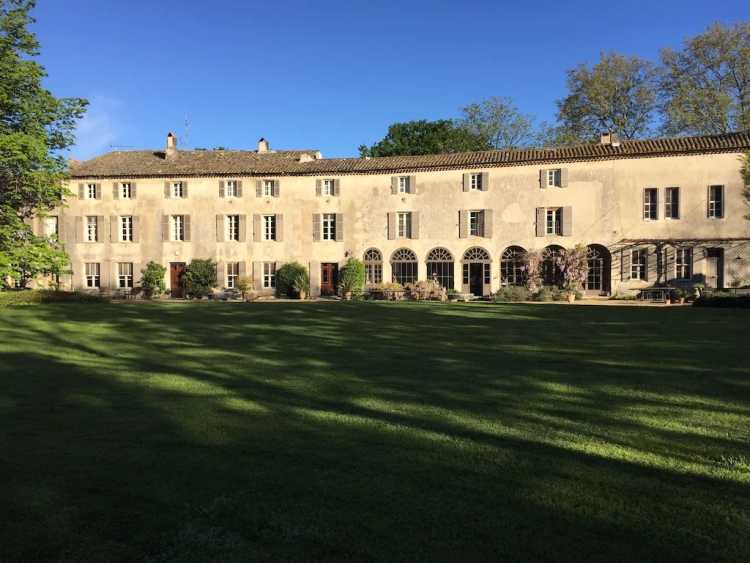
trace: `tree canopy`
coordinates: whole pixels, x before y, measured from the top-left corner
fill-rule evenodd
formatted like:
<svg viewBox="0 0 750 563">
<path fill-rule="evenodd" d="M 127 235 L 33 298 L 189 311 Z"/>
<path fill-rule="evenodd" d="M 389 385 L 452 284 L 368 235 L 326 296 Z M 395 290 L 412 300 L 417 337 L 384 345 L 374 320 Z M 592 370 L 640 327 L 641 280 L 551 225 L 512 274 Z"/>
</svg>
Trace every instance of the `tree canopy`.
<svg viewBox="0 0 750 563">
<path fill-rule="evenodd" d="M 369 147 L 361 144 L 359 151 L 361 157 L 400 156 L 405 156 L 448 153 L 481 150 L 486 148 L 481 139 L 469 132 L 456 127 L 452 120 L 442 120 L 434 121 L 421 120 L 390 124 L 385 138 Z"/>
<path fill-rule="evenodd" d="M 0 280 L 11 277 L 22 282 L 40 275 L 65 273 L 70 261 L 56 236 L 35 235 L 27 222 L 32 216 L 43 217 L 51 210 L 63 204 L 63 198 L 72 194 L 64 187 L 68 179 L 66 159 L 60 152 L 73 145 L 75 124 L 84 114 L 87 101 L 79 98 L 57 98 L 42 86 L 42 79 L 47 76 L 44 69 L 34 59 L 39 53 L 39 43 L 27 27 L 35 21 L 28 13 L 35 7 L 35 0 L 0 0 L 0 131 Z"/>
<path fill-rule="evenodd" d="M 460 109 L 461 116 L 456 122 L 457 128 L 480 140 L 485 150 L 497 149 L 501 150 L 523 148 L 535 145 L 539 139 L 539 135 L 534 129 L 535 115 L 521 113 L 515 105 L 515 101 L 511 97 L 497 96 L 491 96 L 478 103 L 470 104 Z"/>
</svg>

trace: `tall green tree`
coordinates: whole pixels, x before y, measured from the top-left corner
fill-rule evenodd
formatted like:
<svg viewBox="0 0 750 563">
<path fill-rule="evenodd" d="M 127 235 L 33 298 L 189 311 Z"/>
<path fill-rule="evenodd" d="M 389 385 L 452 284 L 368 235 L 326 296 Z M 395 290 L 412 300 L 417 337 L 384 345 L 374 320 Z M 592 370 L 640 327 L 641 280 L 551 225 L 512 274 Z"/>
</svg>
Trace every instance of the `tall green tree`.
<svg viewBox="0 0 750 563">
<path fill-rule="evenodd" d="M 61 152 L 73 145 L 75 124 L 84 114 L 87 101 L 79 98 L 57 98 L 41 85 L 46 71 L 34 59 L 39 53 L 39 43 L 27 27 L 35 21 L 28 13 L 35 7 L 35 0 L 0 0 L 0 280 L 10 276 L 25 284 L 26 280 L 40 275 L 65 273 L 70 260 L 55 236 L 35 236 L 24 220 L 34 216 L 43 217 L 52 209 L 63 204 L 64 197 L 71 195 L 65 186 L 68 179 L 66 160 Z"/>
<path fill-rule="evenodd" d="M 659 86 L 664 118 L 664 132 L 671 135 L 688 134 L 719 134 L 738 131 L 750 130 L 750 22 L 738 22 L 731 26 L 716 23 L 707 28 L 702 34 L 685 39 L 683 48 L 677 52 L 667 47 L 661 51 L 661 61 L 664 71 Z"/>
<path fill-rule="evenodd" d="M 633 139 L 647 136 L 652 132 L 657 110 L 657 85 L 659 70 L 652 62 L 634 56 L 630 57 L 613 52 L 600 54 L 600 62 L 591 67 L 583 62 L 567 72 L 566 84 L 569 94 L 556 102 L 558 109 L 558 120 L 573 142 L 595 142 L 602 132 L 615 132 L 623 139 Z"/>
<path fill-rule="evenodd" d="M 395 123 L 390 125 L 385 138 L 369 147 L 361 144 L 359 151 L 361 157 L 402 156 L 437 154 L 483 150 L 487 149 L 481 139 L 467 131 L 457 128 L 452 120 L 442 120 L 434 121 L 421 120 L 402 123 Z"/>
<path fill-rule="evenodd" d="M 456 127 L 471 136 L 480 140 L 483 148 L 477 150 L 500 150 L 524 148 L 536 145 L 540 138 L 534 127 L 535 116 L 521 113 L 515 105 L 513 98 L 501 96 L 491 96 L 478 103 L 473 103 L 459 109 L 462 115 L 456 122 Z"/>
</svg>

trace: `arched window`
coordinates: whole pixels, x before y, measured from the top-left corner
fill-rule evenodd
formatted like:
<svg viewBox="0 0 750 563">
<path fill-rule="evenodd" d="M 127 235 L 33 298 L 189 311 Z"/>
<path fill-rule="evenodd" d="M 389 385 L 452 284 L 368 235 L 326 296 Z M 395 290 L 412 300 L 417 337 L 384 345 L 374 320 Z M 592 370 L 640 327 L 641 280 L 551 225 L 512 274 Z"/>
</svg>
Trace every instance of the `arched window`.
<svg viewBox="0 0 750 563">
<path fill-rule="evenodd" d="M 490 257 L 488 252 L 482 248 L 478 247 L 473 247 L 466 251 L 463 258 L 464 261 L 491 261 Z"/>
<path fill-rule="evenodd" d="M 589 270 L 585 290 L 610 291 L 611 255 L 609 251 L 603 246 L 596 244 L 587 246 L 587 261 Z"/>
<path fill-rule="evenodd" d="M 523 268 L 525 264 L 526 251 L 522 247 L 516 246 L 511 246 L 504 251 L 501 258 L 501 281 L 502 285 L 524 285 L 524 279 Z"/>
<path fill-rule="evenodd" d="M 415 253 L 408 249 L 402 248 L 395 251 L 392 256 L 391 260 L 392 276 L 392 280 L 402 285 L 417 281 L 418 275 L 418 265 Z"/>
<path fill-rule="evenodd" d="M 545 286 L 553 286 L 562 288 L 564 284 L 564 279 L 561 271 L 556 262 L 560 252 L 564 250 L 561 246 L 553 245 L 543 248 L 542 257 L 542 272 L 543 282 Z"/>
<path fill-rule="evenodd" d="M 441 248 L 435 248 L 428 253 L 426 262 L 427 268 L 427 275 L 428 279 L 436 279 L 441 285 L 447 289 L 454 289 L 454 259 L 452 255 L 447 249 Z"/>
<path fill-rule="evenodd" d="M 471 293 L 476 296 L 480 297 L 491 294 L 491 259 L 489 254 L 485 249 L 478 247 L 473 247 L 465 251 L 462 262 L 462 293 Z"/>
<path fill-rule="evenodd" d="M 383 282 L 383 274 L 382 267 L 383 263 L 381 251 L 371 248 L 365 252 L 363 261 L 365 269 L 366 280 L 366 284 L 371 285 L 377 285 Z"/>
</svg>

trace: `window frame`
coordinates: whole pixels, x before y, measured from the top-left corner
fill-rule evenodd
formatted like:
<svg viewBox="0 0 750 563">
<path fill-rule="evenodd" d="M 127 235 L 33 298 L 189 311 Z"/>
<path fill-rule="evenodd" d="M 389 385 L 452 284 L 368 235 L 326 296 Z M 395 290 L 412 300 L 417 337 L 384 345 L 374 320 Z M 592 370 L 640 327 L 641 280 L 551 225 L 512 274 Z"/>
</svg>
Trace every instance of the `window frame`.
<svg viewBox="0 0 750 563">
<path fill-rule="evenodd" d="M 86 282 L 86 287 L 93 288 L 100 288 L 101 279 L 100 272 L 101 268 L 100 263 L 85 263 L 85 267 L 84 278 Z"/>
<path fill-rule="evenodd" d="M 237 197 L 237 180 L 225 180 L 225 197 Z"/>
<path fill-rule="evenodd" d="M 275 241 L 277 232 L 276 231 L 276 214 L 262 214 L 261 217 L 261 230 L 262 228 L 261 236 L 261 240 L 266 241 Z"/>
<path fill-rule="evenodd" d="M 649 221 L 658 220 L 658 188 L 644 188 L 643 195 L 643 221 Z"/>
<path fill-rule="evenodd" d="M 225 240 L 228 242 L 239 242 L 239 215 L 225 215 Z"/>
<path fill-rule="evenodd" d="M 263 180 L 263 191 L 262 193 L 263 197 L 274 197 L 274 180 Z"/>
<path fill-rule="evenodd" d="M 397 212 L 396 238 L 411 239 L 412 229 L 412 212 Z"/>
<path fill-rule="evenodd" d="M 688 280 L 692 279 L 692 267 L 693 255 L 692 248 L 677 248 L 675 251 L 675 279 L 682 280 Z"/>
<path fill-rule="evenodd" d="M 321 186 L 321 195 L 325 197 L 328 196 L 335 196 L 335 180 L 331 179 L 323 179 Z"/>
<path fill-rule="evenodd" d="M 100 227 L 98 223 L 98 216 L 86 216 L 86 221 L 85 242 L 89 243 L 98 241 L 98 233 Z"/>
<path fill-rule="evenodd" d="M 409 176 L 399 176 L 398 179 L 398 190 L 397 190 L 399 194 L 406 194 L 410 193 Z"/>
<path fill-rule="evenodd" d="M 669 187 L 665 189 L 665 219 L 670 220 L 676 220 L 680 219 L 680 187 Z"/>
<path fill-rule="evenodd" d="M 184 215 L 170 215 L 170 229 L 171 241 L 176 242 L 183 242 L 185 235 L 185 222 Z"/>
<path fill-rule="evenodd" d="M 50 237 L 54 235 L 59 237 L 59 216 L 55 215 L 51 215 L 44 218 L 43 228 L 45 236 Z M 49 228 L 51 224 L 53 227 Z"/>
<path fill-rule="evenodd" d="M 119 193 L 120 199 L 132 199 L 132 182 L 121 182 L 119 188 Z"/>
<path fill-rule="evenodd" d="M 708 202 L 708 210 L 707 214 L 709 219 L 724 219 L 725 194 L 724 185 L 709 185 Z M 714 190 L 716 189 L 719 195 L 718 199 L 714 197 Z M 718 204 L 718 210 L 717 207 L 717 202 Z"/>
<path fill-rule="evenodd" d="M 631 249 L 630 262 L 630 280 L 642 281 L 646 281 L 648 276 L 648 248 Z"/>
<path fill-rule="evenodd" d="M 469 191 L 482 191 L 483 188 L 482 183 L 482 173 L 470 173 L 470 182 Z"/>
<path fill-rule="evenodd" d="M 475 210 L 473 211 L 469 211 L 469 236 L 484 237 L 485 229 L 485 214 L 484 210 Z"/>
<path fill-rule="evenodd" d="M 262 278 L 262 287 L 265 289 L 276 289 L 276 262 L 261 262 Z"/>
<path fill-rule="evenodd" d="M 171 181 L 171 193 L 173 198 L 182 198 L 184 191 L 184 186 L 182 181 Z"/>
<path fill-rule="evenodd" d="M 546 187 L 562 187 L 562 168 L 552 168 L 547 170 Z"/>
<path fill-rule="evenodd" d="M 96 183 L 87 183 L 86 186 L 86 199 L 96 199 Z"/>
<path fill-rule="evenodd" d="M 546 207 L 545 220 L 546 224 L 545 229 L 545 236 L 562 236 L 562 207 Z M 550 216 L 552 216 L 552 221 L 550 221 Z"/>
<path fill-rule="evenodd" d="M 321 215 L 321 241 L 336 241 L 336 213 L 325 213 Z"/>
<path fill-rule="evenodd" d="M 225 279 L 227 289 L 232 289 L 236 288 L 237 279 L 239 276 L 239 262 L 226 262 L 226 272 Z"/>
<path fill-rule="evenodd" d="M 124 289 L 133 288 L 134 278 L 134 267 L 132 262 L 117 262 L 117 281 L 119 289 Z"/>
<path fill-rule="evenodd" d="M 119 242 L 133 242 L 133 217 L 131 214 L 126 216 L 119 216 Z"/>
</svg>

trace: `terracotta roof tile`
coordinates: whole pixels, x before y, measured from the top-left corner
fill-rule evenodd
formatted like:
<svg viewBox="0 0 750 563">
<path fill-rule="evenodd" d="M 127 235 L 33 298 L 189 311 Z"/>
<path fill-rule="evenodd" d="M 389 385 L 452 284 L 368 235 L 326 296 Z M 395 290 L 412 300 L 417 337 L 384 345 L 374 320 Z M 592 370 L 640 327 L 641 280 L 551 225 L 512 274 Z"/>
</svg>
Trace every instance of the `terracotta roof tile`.
<svg viewBox="0 0 750 563">
<path fill-rule="evenodd" d="M 321 175 L 374 174 L 473 168 L 483 168 L 651 157 L 723 152 L 750 151 L 750 131 L 720 135 L 622 141 L 619 146 L 597 144 L 550 148 L 540 148 L 500 151 L 488 151 L 420 156 L 322 159 L 300 162 L 301 155 L 316 156 L 317 151 L 281 151 L 266 153 L 251 151 L 202 151 L 178 152 L 175 158 L 166 159 L 164 151 L 127 151 L 111 152 L 77 165 L 69 171 L 73 178 L 117 178 L 160 177 Z"/>
</svg>

